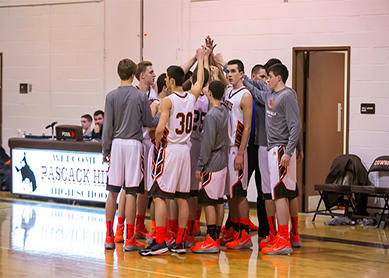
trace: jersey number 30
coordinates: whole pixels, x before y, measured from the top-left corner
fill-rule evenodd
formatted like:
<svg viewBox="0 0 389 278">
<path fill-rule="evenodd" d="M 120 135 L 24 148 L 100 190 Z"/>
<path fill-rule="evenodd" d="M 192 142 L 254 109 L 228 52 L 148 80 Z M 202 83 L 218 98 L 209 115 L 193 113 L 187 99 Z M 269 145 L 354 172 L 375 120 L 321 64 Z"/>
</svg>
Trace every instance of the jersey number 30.
<svg viewBox="0 0 389 278">
<path fill-rule="evenodd" d="M 189 112 L 189 113 L 185 115 L 184 113 L 178 113 L 176 116 L 177 119 L 180 119 L 180 129 L 176 128 L 175 130 L 176 134 L 180 135 L 184 133 L 185 131 L 187 134 L 191 133 L 192 129 L 193 121 L 193 117 L 192 112 Z"/>
</svg>

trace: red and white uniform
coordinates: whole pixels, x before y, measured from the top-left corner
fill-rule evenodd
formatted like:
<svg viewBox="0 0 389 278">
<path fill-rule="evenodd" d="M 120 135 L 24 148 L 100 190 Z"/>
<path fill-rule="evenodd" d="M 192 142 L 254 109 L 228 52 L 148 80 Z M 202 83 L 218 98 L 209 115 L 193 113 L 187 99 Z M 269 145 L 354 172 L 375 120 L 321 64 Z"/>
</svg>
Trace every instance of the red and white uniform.
<svg viewBox="0 0 389 278">
<path fill-rule="evenodd" d="M 232 86 L 227 89 L 224 102 L 229 110 L 229 115 L 228 134 L 229 138 L 228 161 L 228 168 L 225 194 L 232 197 L 237 196 L 247 196 L 248 171 L 247 152 L 245 145 L 244 158 L 244 162 L 243 169 L 236 171 L 234 169 L 234 161 L 241 143 L 244 128 L 243 121 L 243 111 L 240 104 L 243 96 L 246 93 L 251 94 L 244 86 L 238 89 L 234 89 Z"/>
<path fill-rule="evenodd" d="M 158 151 L 158 156 L 153 158 L 153 175 L 154 181 L 150 191 L 150 196 L 171 199 L 176 197 L 185 198 L 189 198 L 191 169 L 190 168 L 190 155 L 189 148 L 187 143 L 190 137 L 193 127 L 194 106 L 196 101 L 195 95 L 185 92 L 175 92 L 167 97 L 171 100 L 172 106 L 169 118 L 163 136 L 163 145 Z"/>
</svg>

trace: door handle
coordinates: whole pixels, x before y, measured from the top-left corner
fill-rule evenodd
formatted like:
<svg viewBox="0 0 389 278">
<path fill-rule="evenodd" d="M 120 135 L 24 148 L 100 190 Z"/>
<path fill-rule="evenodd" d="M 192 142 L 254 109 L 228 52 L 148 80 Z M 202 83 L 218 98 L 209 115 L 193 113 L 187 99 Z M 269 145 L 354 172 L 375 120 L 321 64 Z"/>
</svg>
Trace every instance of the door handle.
<svg viewBox="0 0 389 278">
<path fill-rule="evenodd" d="M 338 103 L 338 111 L 337 126 L 337 131 L 340 132 L 341 132 L 341 125 L 342 109 L 342 104 L 340 103 Z"/>
</svg>

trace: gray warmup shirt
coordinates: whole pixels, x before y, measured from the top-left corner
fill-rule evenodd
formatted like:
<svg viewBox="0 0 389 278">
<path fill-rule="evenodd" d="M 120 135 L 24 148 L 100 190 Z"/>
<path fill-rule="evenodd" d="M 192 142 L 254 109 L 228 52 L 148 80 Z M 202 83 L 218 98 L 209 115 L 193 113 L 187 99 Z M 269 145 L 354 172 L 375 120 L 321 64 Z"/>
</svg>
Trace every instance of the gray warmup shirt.
<svg viewBox="0 0 389 278">
<path fill-rule="evenodd" d="M 158 113 L 153 117 L 151 112 L 149 99 L 144 92 L 131 85 L 132 86 L 120 86 L 116 89 L 112 91 L 106 96 L 105 109 L 102 139 L 103 154 L 109 155 L 111 147 L 112 140 L 116 138 L 125 139 L 132 139 L 142 141 L 143 137 L 142 127 L 156 127 L 159 121 L 160 113 Z"/>
<path fill-rule="evenodd" d="M 203 126 L 203 135 L 201 143 L 201 150 L 197 166 L 197 170 L 204 172 L 217 172 L 227 167 L 228 158 L 226 145 L 227 145 L 229 140 L 228 133 L 228 123 L 229 113 L 227 108 L 223 105 L 216 107 L 212 107 L 205 116 Z"/>
<path fill-rule="evenodd" d="M 268 150 L 276 146 L 281 145 L 286 146 L 286 154 L 291 156 L 299 141 L 301 129 L 301 123 L 296 92 L 291 88 L 287 87 L 277 92 L 271 90 L 266 82 L 259 80 L 253 80 L 245 78 L 243 82 L 244 84 L 251 93 L 256 103 L 263 104 L 266 106 L 266 123 L 268 146 Z"/>
</svg>

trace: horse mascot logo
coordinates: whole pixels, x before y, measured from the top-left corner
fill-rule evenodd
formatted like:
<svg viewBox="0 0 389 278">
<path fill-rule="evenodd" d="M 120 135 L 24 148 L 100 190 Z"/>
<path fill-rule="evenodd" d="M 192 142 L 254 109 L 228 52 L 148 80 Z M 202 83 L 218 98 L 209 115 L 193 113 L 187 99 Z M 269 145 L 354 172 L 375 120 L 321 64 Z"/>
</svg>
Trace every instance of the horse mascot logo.
<svg viewBox="0 0 389 278">
<path fill-rule="evenodd" d="M 20 162 L 25 164 L 20 168 L 18 169 L 15 165 L 17 172 L 21 172 L 22 178 L 22 182 L 23 182 L 27 179 L 29 180 L 29 184 L 31 187 L 33 193 L 37 188 L 36 183 L 36 179 L 34 173 L 31 169 L 26 160 L 26 156 L 24 152 L 24 158 Z"/>
</svg>

